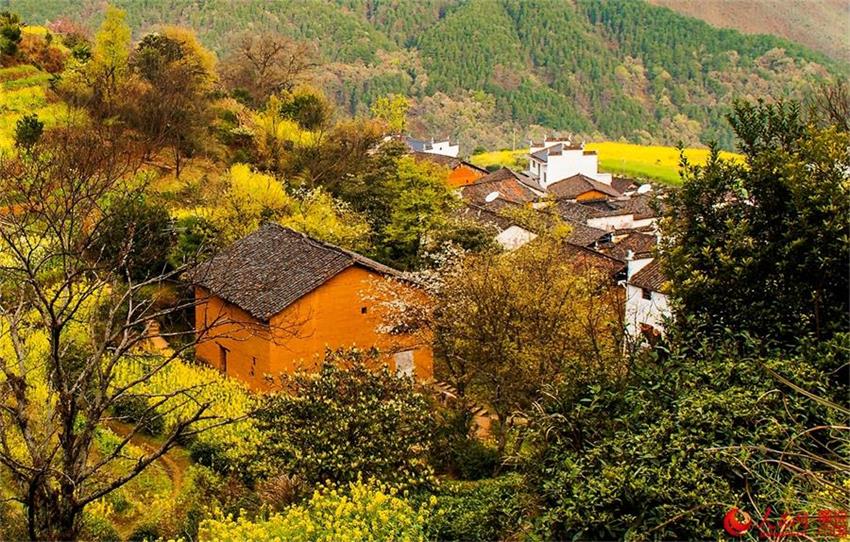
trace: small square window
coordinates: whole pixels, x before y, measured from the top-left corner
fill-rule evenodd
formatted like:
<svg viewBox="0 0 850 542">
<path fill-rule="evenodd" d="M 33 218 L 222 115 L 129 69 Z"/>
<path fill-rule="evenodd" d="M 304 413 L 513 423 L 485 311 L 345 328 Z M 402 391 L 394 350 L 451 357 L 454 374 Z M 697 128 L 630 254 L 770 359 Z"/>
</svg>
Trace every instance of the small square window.
<svg viewBox="0 0 850 542">
<path fill-rule="evenodd" d="M 651 290 L 650 290 L 643 288 L 641 290 L 642 294 L 642 298 L 646 300 L 651 300 L 652 298 L 652 294 Z"/>
<path fill-rule="evenodd" d="M 366 314 L 368 310 L 369 309 L 365 306 L 362 306 L 360 310 L 361 314 Z"/>
</svg>

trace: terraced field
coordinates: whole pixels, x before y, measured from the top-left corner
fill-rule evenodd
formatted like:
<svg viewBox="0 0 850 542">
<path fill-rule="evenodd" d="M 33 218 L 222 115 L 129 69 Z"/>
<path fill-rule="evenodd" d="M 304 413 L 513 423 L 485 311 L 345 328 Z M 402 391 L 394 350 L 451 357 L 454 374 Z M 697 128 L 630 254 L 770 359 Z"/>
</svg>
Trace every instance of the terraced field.
<svg viewBox="0 0 850 542">
<path fill-rule="evenodd" d="M 657 181 L 672 185 L 680 185 L 679 168 L 680 154 L 678 148 L 663 146 L 650 146 L 613 142 L 588 143 L 585 149 L 597 151 L 599 155 L 599 166 L 601 171 L 642 179 Z M 525 168 L 527 150 L 516 151 L 493 151 L 472 156 L 471 162 L 482 167 L 496 165 L 519 169 Z M 684 150 L 686 156 L 691 163 L 702 164 L 707 160 L 709 153 L 708 149 L 689 148 Z M 721 156 L 728 159 L 740 160 L 742 156 L 728 152 L 721 152 Z"/>
<path fill-rule="evenodd" d="M 52 126 L 67 118 L 69 112 L 67 106 L 50 98 L 48 87 L 51 75 L 31 65 L 21 65 L 5 68 L 0 68 L 0 150 L 7 150 L 13 146 L 15 125 L 18 119 L 26 114 L 35 113 L 46 126 Z"/>
</svg>

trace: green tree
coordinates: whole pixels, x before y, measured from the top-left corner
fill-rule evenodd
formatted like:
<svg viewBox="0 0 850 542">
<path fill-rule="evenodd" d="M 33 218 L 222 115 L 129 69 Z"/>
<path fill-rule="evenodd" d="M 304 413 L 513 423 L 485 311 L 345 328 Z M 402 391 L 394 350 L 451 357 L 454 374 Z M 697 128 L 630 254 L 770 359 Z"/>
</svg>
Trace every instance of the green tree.
<svg viewBox="0 0 850 542">
<path fill-rule="evenodd" d="M 374 117 L 385 122 L 389 131 L 395 134 L 401 134 L 405 131 L 407 120 L 407 113 L 410 106 L 409 100 L 405 96 L 396 94 L 392 94 L 378 98 L 372 106 L 371 111 Z"/>
<path fill-rule="evenodd" d="M 448 189 L 445 182 L 446 175 L 443 167 L 428 161 L 417 161 L 411 157 L 407 156 L 398 160 L 395 175 L 387 181 L 387 188 L 390 193 L 390 210 L 388 223 L 383 229 L 383 243 L 389 259 L 407 267 L 415 266 L 420 255 L 420 250 L 429 233 L 437 231 L 445 225 L 449 214 L 456 204 L 456 199 Z"/>
<path fill-rule="evenodd" d="M 850 167 L 850 134 L 832 126 L 821 128 L 805 123 L 796 104 L 739 104 L 730 118 L 745 156 L 745 164 L 724 161 L 714 153 L 704 168 L 683 163 L 683 187 L 669 196 L 668 210 L 662 223 L 666 271 L 672 282 L 674 298 L 679 316 L 710 327 L 749 331 L 761 337 L 794 342 L 800 334 L 814 333 L 822 338 L 850 326 L 850 294 L 845 267 L 850 258 L 850 241 L 847 218 L 850 214 L 850 184 L 847 172 Z"/>
<path fill-rule="evenodd" d="M 30 150 L 38 142 L 42 135 L 44 127 L 44 123 L 40 121 L 37 114 L 28 114 L 20 118 L 16 123 L 15 128 L 14 140 L 16 146 L 25 150 Z"/>
<path fill-rule="evenodd" d="M 324 94 L 320 90 L 310 87 L 300 86 L 281 95 L 280 111 L 282 116 L 295 121 L 303 130 L 318 130 L 326 127 L 331 119 L 333 108 Z"/>
<path fill-rule="evenodd" d="M 371 477 L 390 483 L 411 487 L 427 486 L 431 483 L 432 472 L 426 461 L 427 447 L 433 429 L 428 399 L 416 390 L 413 380 L 392 375 L 386 367 L 374 367 L 378 362 L 365 352 L 351 351 L 330 353 L 317 372 L 283 377 L 284 392 L 268 396 L 254 414 L 265 436 L 262 448 L 258 451 L 280 470 L 296 475 L 310 484 L 318 484 L 327 480 L 343 483 Z"/>
<path fill-rule="evenodd" d="M 150 198 L 138 194 L 133 198 L 122 199 L 113 203 L 101 225 L 98 235 L 89 254 L 92 258 L 109 262 L 123 274 L 127 274 L 135 280 L 142 281 L 165 274 L 171 270 L 168 258 L 175 241 L 173 224 L 168 210 L 159 202 L 150 201 Z"/>
<path fill-rule="evenodd" d="M 192 32 L 176 27 L 168 27 L 159 33 L 146 35 L 138 44 L 133 55 L 131 65 L 141 84 L 137 90 L 138 96 L 129 116 L 131 125 L 145 136 L 149 145 L 154 148 L 161 147 L 170 148 L 174 158 L 175 176 L 180 177 L 183 154 L 190 154 L 203 146 L 211 118 L 211 93 L 216 79 L 214 55 L 201 46 Z"/>
<path fill-rule="evenodd" d="M 8 56 L 13 56 L 17 54 L 19 45 L 21 41 L 22 37 L 20 20 L 18 15 L 8 11 L 4 11 L 0 13 L 0 54 Z"/>
<path fill-rule="evenodd" d="M 842 507 L 850 495 L 844 486 L 846 458 L 841 451 L 850 441 L 842 419 L 846 419 L 847 409 L 828 407 L 829 400 L 846 403 L 847 385 L 832 383 L 829 374 L 848 361 L 847 335 L 822 348 L 802 348 L 792 353 L 764 352 L 764 346 L 743 335 L 728 334 L 723 337 L 676 339 L 653 350 L 644 351 L 633 363 L 633 372 L 624 380 L 600 383 L 575 389 L 565 383 L 548 389 L 529 421 L 527 454 L 522 460 L 528 491 L 536 495 L 542 510 L 539 523 L 541 539 L 608 539 L 649 540 L 714 539 L 724 536 L 720 519 L 732 506 L 748 511 L 754 519 L 766 509 L 805 511 Z M 773 375 L 779 375 L 799 388 L 787 385 Z"/>
</svg>

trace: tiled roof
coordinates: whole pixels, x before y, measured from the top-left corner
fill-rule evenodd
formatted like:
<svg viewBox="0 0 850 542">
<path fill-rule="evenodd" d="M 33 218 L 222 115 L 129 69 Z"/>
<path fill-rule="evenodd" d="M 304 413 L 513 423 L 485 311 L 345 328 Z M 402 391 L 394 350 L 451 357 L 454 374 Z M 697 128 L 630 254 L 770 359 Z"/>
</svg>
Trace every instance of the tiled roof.
<svg viewBox="0 0 850 542">
<path fill-rule="evenodd" d="M 604 249 L 603 252 L 615 258 L 625 261 L 630 250 L 635 255 L 642 255 L 651 254 L 657 243 L 657 237 L 653 234 L 648 234 L 636 232 L 630 232 L 624 238 L 617 242 L 612 244 Z"/>
<path fill-rule="evenodd" d="M 607 231 L 588 226 L 580 222 L 570 221 L 566 221 L 569 225 L 571 230 L 565 241 L 586 247 L 592 245 L 610 234 Z"/>
<path fill-rule="evenodd" d="M 561 155 L 564 151 L 579 150 L 583 150 L 583 145 L 579 144 L 573 144 L 560 142 L 548 146 L 535 152 L 531 153 L 531 157 L 547 163 L 549 155 Z M 592 151 L 587 151 L 587 153 L 596 154 Z M 541 145 L 532 143 L 533 146 L 539 146 Z"/>
<path fill-rule="evenodd" d="M 500 198 L 517 203 L 528 203 L 538 199 L 538 195 L 533 188 L 531 180 L 506 168 L 502 168 L 478 179 L 474 183 L 464 186 L 461 190 L 461 194 L 464 199 L 470 202 L 479 204 L 484 203 L 488 195 L 498 191 Z"/>
<path fill-rule="evenodd" d="M 635 195 L 625 200 L 615 202 L 615 205 L 634 214 L 634 218 L 637 219 L 651 218 L 657 215 L 652 203 L 656 201 L 654 195 L 650 194 L 644 194 L 642 195 Z"/>
<path fill-rule="evenodd" d="M 408 136 L 404 136 L 404 140 L 410 149 L 414 151 L 425 151 L 433 149 L 433 142 L 447 142 L 451 144 L 450 138 L 440 139 L 421 140 Z"/>
<path fill-rule="evenodd" d="M 489 172 L 481 168 L 459 158 L 432 153 L 416 151 L 412 151 L 410 154 L 415 160 L 420 161 L 427 160 L 444 166 L 453 169 L 463 165 L 481 172 L 485 174 Z"/>
<path fill-rule="evenodd" d="M 336 246 L 321 242 L 274 223 L 266 223 L 255 232 L 239 240 L 207 262 L 197 267 L 192 273 L 192 279 L 195 284 L 208 290 L 212 294 L 238 306 L 259 320 L 266 321 L 303 296 L 314 290 L 347 268 L 358 265 L 382 274 L 400 276 L 399 272 L 363 256 Z"/>
<path fill-rule="evenodd" d="M 614 198 L 620 197 L 623 195 L 611 186 L 591 178 L 582 174 L 577 174 L 555 182 L 549 185 L 547 192 L 551 194 L 557 199 L 575 199 L 580 195 L 592 191 L 597 191 Z"/>
<path fill-rule="evenodd" d="M 605 205 L 594 205 L 564 200 L 560 200 L 556 202 L 554 209 L 560 216 L 566 220 L 578 221 L 585 222 L 590 219 L 611 216 L 617 216 L 630 213 L 621 209 L 612 207 L 606 202 L 599 202 Z"/>
<path fill-rule="evenodd" d="M 663 293 L 667 293 L 667 279 L 663 274 L 658 259 L 655 259 L 646 265 L 631 277 L 628 281 L 629 284 L 649 290 Z"/>
<path fill-rule="evenodd" d="M 625 278 L 621 275 L 625 272 L 626 264 L 590 248 L 567 242 L 563 246 L 563 255 L 573 264 L 580 268 L 593 268 L 603 272 L 613 280 Z"/>
<path fill-rule="evenodd" d="M 547 162 L 550 152 L 555 152 L 555 147 L 559 148 L 563 145 L 559 144 L 558 144 L 542 149 L 531 154 L 532 157 L 539 160 L 543 162 Z"/>
<path fill-rule="evenodd" d="M 513 204 L 499 199 L 492 202 L 481 205 L 470 203 L 459 209 L 456 216 L 463 218 L 469 218 L 483 225 L 495 227 L 499 233 L 513 225 L 513 221 L 509 218 L 502 215 L 499 211 L 504 208 Z"/>
<path fill-rule="evenodd" d="M 633 179 L 615 176 L 612 179 L 611 186 L 616 190 L 622 193 L 626 192 L 633 189 L 636 189 L 638 185 Z"/>
<path fill-rule="evenodd" d="M 516 223 L 504 214 L 503 210 L 518 206 L 518 204 L 500 199 L 496 200 L 482 204 L 469 203 L 459 211 L 458 216 L 472 219 L 482 224 L 496 227 L 499 231 L 503 231 Z M 607 231 L 588 226 L 580 222 L 566 221 L 571 228 L 570 233 L 565 240 L 570 243 L 586 247 L 591 245 L 611 234 Z M 537 210 L 544 216 L 552 216 L 552 214 L 545 211 Z"/>
</svg>

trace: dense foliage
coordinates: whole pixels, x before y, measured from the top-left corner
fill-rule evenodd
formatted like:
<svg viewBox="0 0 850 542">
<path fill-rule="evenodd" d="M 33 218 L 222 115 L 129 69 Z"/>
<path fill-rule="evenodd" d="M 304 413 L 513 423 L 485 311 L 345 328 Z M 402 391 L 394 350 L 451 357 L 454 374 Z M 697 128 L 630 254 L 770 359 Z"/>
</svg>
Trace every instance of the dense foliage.
<svg viewBox="0 0 850 542">
<path fill-rule="evenodd" d="M 744 35 L 732 30 L 722 30 L 645 2 L 587 0 L 571 4 L 498 0 L 375 3 L 365 0 L 247 2 L 224 0 L 194 4 L 179 2 L 120 1 L 135 29 L 173 21 L 175 16 L 190 22 L 206 44 L 223 53 L 230 53 L 232 29 L 256 25 L 311 44 L 318 62 L 328 67 L 318 79 L 348 113 L 364 113 L 379 97 L 392 92 L 416 97 L 416 106 L 427 104 L 410 127 L 426 132 L 460 130 L 454 113 L 474 114 L 478 128 L 464 133 L 469 152 L 480 142 L 510 147 L 512 130 L 525 131 L 531 123 L 549 129 L 626 138 L 638 142 L 690 143 L 716 141 L 730 149 L 734 136 L 724 120 L 734 97 L 755 92 L 799 97 L 811 77 L 846 71 L 847 67 L 778 37 Z M 18 0 L 14 7 L 27 19 L 35 22 L 83 13 L 77 3 Z"/>
<path fill-rule="evenodd" d="M 834 331 L 848 329 L 850 309 L 846 266 L 850 256 L 850 230 L 846 219 L 850 214 L 850 186 L 846 177 L 850 162 L 850 134 L 833 127 L 822 129 L 806 124 L 797 105 L 739 104 L 731 120 L 747 162 L 739 163 L 722 160 L 715 154 L 704 167 L 684 165 L 684 186 L 669 197 L 670 212 L 664 223 L 667 267 L 682 318 L 686 316 L 707 327 L 726 327 L 781 341 L 796 341 L 801 334 L 813 333 L 828 338 Z"/>
<path fill-rule="evenodd" d="M 371 477 L 405 487 L 423 487 L 432 483 L 432 472 L 426 460 L 426 448 L 431 437 L 432 425 L 429 403 L 425 396 L 418 392 L 410 379 L 393 375 L 387 368 L 367 367 L 368 356 L 360 352 L 351 351 L 330 356 L 316 373 L 297 373 L 283 379 L 286 392 L 268 396 L 254 414 L 264 438 L 259 450 L 277 470 L 296 475 L 310 484 L 318 484 L 328 480 L 347 482 L 361 477 Z"/>
</svg>

